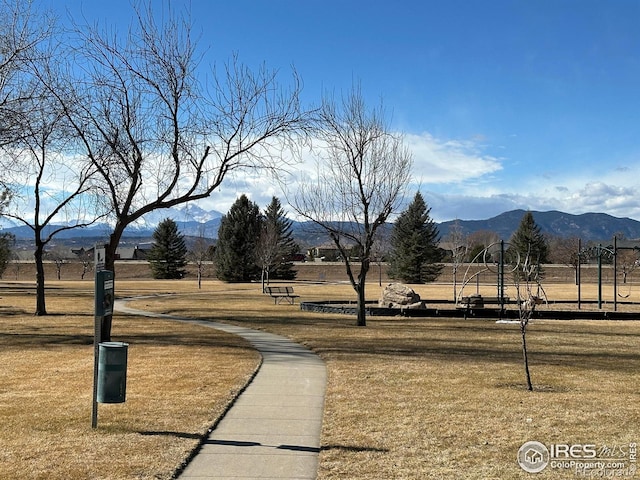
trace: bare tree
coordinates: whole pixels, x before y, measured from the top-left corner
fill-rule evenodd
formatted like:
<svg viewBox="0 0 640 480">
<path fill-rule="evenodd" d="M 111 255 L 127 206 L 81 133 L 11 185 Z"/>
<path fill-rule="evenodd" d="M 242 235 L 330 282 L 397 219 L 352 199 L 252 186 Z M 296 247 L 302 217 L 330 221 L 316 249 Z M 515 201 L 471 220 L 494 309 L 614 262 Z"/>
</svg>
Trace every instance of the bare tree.
<svg viewBox="0 0 640 480">
<path fill-rule="evenodd" d="M 390 229 L 382 227 L 378 230 L 373 242 L 371 251 L 372 261 L 378 268 L 378 285 L 382 287 L 382 267 L 391 249 L 390 242 Z"/>
<path fill-rule="evenodd" d="M 166 21 L 158 24 L 150 3 L 144 8 L 139 5 L 135 8 L 135 21 L 124 38 L 92 26 L 79 26 L 76 32 L 81 44 L 70 55 L 71 63 L 62 74 L 69 79 L 68 87 L 73 96 L 58 96 L 87 156 L 98 172 L 101 187 L 113 213 L 113 228 L 105 248 L 105 269 L 114 270 L 115 252 L 125 229 L 149 212 L 208 197 L 230 173 L 245 168 L 273 166 L 276 148 L 283 148 L 288 135 L 305 124 L 298 103 L 300 85 L 295 74 L 292 90 L 283 89 L 278 86 L 275 73 L 263 68 L 255 72 L 243 66 L 233 57 L 220 76 L 215 70 L 211 85 L 203 85 L 198 74 L 200 55 L 191 36 L 191 23 L 187 16 L 170 12 Z M 105 325 L 103 338 L 110 339 L 111 325 Z"/>
<path fill-rule="evenodd" d="M 92 271 L 94 267 L 95 258 L 92 250 L 86 250 L 82 249 L 81 251 L 76 254 L 77 258 L 82 265 L 81 276 L 82 281 L 88 272 Z"/>
<path fill-rule="evenodd" d="M 400 137 L 389 132 L 384 122 L 382 108 L 367 110 L 360 89 L 356 87 L 338 103 L 333 98 L 325 97 L 320 108 L 317 134 L 318 142 L 314 148 L 319 160 L 316 179 L 304 182 L 291 203 L 298 214 L 313 222 L 327 232 L 341 254 L 350 282 L 356 293 L 358 306 L 357 326 L 366 326 L 365 292 L 366 278 L 372 259 L 372 249 L 377 232 L 391 214 L 398 209 L 410 177 L 411 155 Z M 350 256 L 352 248 L 360 253 L 360 270 L 356 277 Z"/>
<path fill-rule="evenodd" d="M 293 240 L 292 229 L 292 221 L 288 219 L 280 201 L 277 197 L 273 197 L 261 216 L 260 233 L 256 245 L 256 257 L 262 272 L 261 277 L 263 291 L 272 278 L 292 280 L 297 276 L 293 266 L 292 258 L 299 250 L 299 245 Z"/>
<path fill-rule="evenodd" d="M 67 249 L 61 246 L 57 246 L 46 252 L 45 257 L 53 262 L 55 266 L 57 280 L 61 280 L 61 274 L 63 266 L 68 264 L 73 258 L 72 253 Z"/>
<path fill-rule="evenodd" d="M 198 289 L 201 289 L 202 285 L 202 278 L 206 267 L 207 261 L 211 260 L 210 251 L 210 242 L 208 242 L 205 236 L 204 227 L 200 228 L 200 229 L 193 245 L 187 256 L 188 260 L 196 265 Z"/>
<path fill-rule="evenodd" d="M 575 282 L 577 286 L 578 280 L 578 268 L 580 253 L 580 239 L 574 236 L 570 237 L 550 236 L 548 239 L 549 244 L 550 260 L 553 263 L 565 265 L 573 269 Z"/>
<path fill-rule="evenodd" d="M 11 218 L 30 228 L 33 232 L 35 246 L 34 255 L 36 267 L 36 315 L 46 315 L 44 256 L 45 247 L 55 236 L 66 230 L 88 226 L 100 218 L 92 200 L 90 179 L 95 171 L 91 164 L 75 156 L 63 154 L 72 136 L 62 108 L 51 96 L 48 89 L 41 86 L 32 90 L 32 96 L 21 103 L 28 114 L 21 119 L 21 134 L 11 140 L 7 139 L 2 148 L 3 155 L 0 159 L 4 181 L 11 186 L 14 192 L 3 213 L 6 217 Z M 41 50 L 38 58 L 31 60 L 31 66 L 35 69 L 53 57 L 53 52 Z"/>
<path fill-rule="evenodd" d="M 523 358 L 527 388 L 529 391 L 533 391 L 533 386 L 530 373 L 526 334 L 528 325 L 535 312 L 536 307 L 546 299 L 546 295 L 540 282 L 541 280 L 537 263 L 537 259 L 533 259 L 529 250 L 520 264 L 514 272 L 514 280 L 516 288 Z"/>
<path fill-rule="evenodd" d="M 473 261 L 474 259 L 479 260 L 478 255 L 482 253 L 489 245 L 499 242 L 500 238 L 498 234 L 492 231 L 484 230 L 480 230 L 469 234 L 468 239 L 469 248 L 468 259 L 469 261 Z"/>
<path fill-rule="evenodd" d="M 448 245 L 448 249 L 452 252 L 453 278 L 453 298 L 455 303 L 457 297 L 457 273 L 459 268 L 464 262 L 467 257 L 469 250 L 469 241 L 462 228 L 458 220 L 456 220 L 450 229 L 445 241 Z"/>
<path fill-rule="evenodd" d="M 52 83 L 44 87 L 37 72 L 48 70 L 48 63 L 56 58 L 53 19 L 48 13 L 36 11 L 31 1 L 23 2 L 4 0 L 0 4 L 0 146 L 2 150 L 0 166 L 3 170 L 2 181 L 3 189 L 0 199 L 4 216 L 12 218 L 32 229 L 35 241 L 36 285 L 36 315 L 46 315 L 43 257 L 45 245 L 61 231 L 91 224 L 97 217 L 85 220 L 88 209 L 93 210 L 88 204 L 89 179 L 93 170 L 71 156 L 66 157 L 62 155 L 70 133 L 66 126 L 64 111 L 59 107 L 50 94 L 50 90 L 57 87 Z M 63 220 L 74 220 L 71 224 Z"/>
<path fill-rule="evenodd" d="M 38 56 L 37 48 L 42 42 L 50 37 L 53 27 L 52 17 L 46 13 L 36 11 L 31 0 L 18 1 L 6 0 L 0 0 L 0 145 L 13 142 L 22 135 L 22 122 L 29 113 L 24 103 L 34 97 L 34 83 L 28 74 L 31 64 Z"/>
<path fill-rule="evenodd" d="M 277 225 L 272 222 L 266 222 L 263 216 L 261 223 L 259 236 L 256 245 L 256 254 L 257 260 L 261 268 L 261 282 L 263 294 L 265 291 L 265 287 L 269 284 L 270 278 L 271 267 L 275 262 L 281 250 L 279 243 L 280 235 Z"/>
<path fill-rule="evenodd" d="M 614 260 L 621 275 L 623 284 L 627 284 L 628 279 L 640 265 L 640 247 L 638 247 L 638 242 L 634 240 L 626 240 L 624 235 L 620 233 L 616 233 L 614 237 L 615 255 Z M 618 293 L 618 296 L 625 298 L 629 297 L 631 287 L 629 284 L 629 291 L 625 294 Z"/>
</svg>

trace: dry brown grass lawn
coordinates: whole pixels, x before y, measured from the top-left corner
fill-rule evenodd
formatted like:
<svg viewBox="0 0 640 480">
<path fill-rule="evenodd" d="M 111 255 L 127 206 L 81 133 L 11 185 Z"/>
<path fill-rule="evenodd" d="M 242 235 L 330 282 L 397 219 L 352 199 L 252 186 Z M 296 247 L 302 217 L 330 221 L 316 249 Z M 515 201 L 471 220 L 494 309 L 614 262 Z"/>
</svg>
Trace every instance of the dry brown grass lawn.
<svg viewBox="0 0 640 480">
<path fill-rule="evenodd" d="M 534 392 L 525 391 L 518 326 L 484 320 L 369 318 L 368 328 L 354 327 L 354 317 L 301 312 L 298 305 L 276 305 L 254 284 L 225 284 L 208 280 L 200 292 L 192 281 L 156 282 L 116 281 L 116 295 L 150 295 L 131 304 L 136 308 L 237 323 L 286 335 L 314 349 L 327 361 L 329 375 L 319 472 L 319 479 L 532 478 L 516 464 L 517 449 L 526 441 L 537 440 L 546 443 L 593 443 L 619 446 L 640 439 L 640 322 L 537 321 L 531 324 L 528 338 Z M 127 402 L 120 405 L 100 405 L 99 430 L 90 429 L 93 323 L 90 282 L 79 282 L 52 282 L 48 298 L 51 317 L 31 317 L 34 299 L 31 291 L 7 286 L 0 292 L 0 416 L 0 478 L 167 478 L 256 367 L 257 356 L 239 339 L 202 327 L 115 315 L 113 337 L 130 343 Z M 302 283 L 294 285 L 302 299 L 353 299 L 350 286 Z M 424 298 L 450 298 L 451 285 L 415 287 Z M 573 284 L 547 287 L 551 299 L 575 298 Z M 573 473 L 547 469 L 535 478 L 576 478 Z M 380 288 L 371 283 L 368 297 L 376 298 Z"/>
<path fill-rule="evenodd" d="M 370 318 L 367 328 L 356 328 L 352 317 L 301 312 L 297 306 L 273 305 L 271 299 L 260 294 L 258 285 L 224 285 L 212 283 L 206 285 L 207 294 L 141 300 L 133 303 L 136 307 L 168 313 L 234 322 L 283 334 L 313 348 L 327 361 L 329 375 L 319 472 L 319 479 L 408 479 L 437 478 L 506 479 L 531 478 L 516 463 L 517 450 L 525 441 L 536 440 L 546 443 L 594 443 L 600 446 L 623 446 L 640 440 L 640 322 L 580 321 L 536 321 L 531 324 L 528 336 L 534 392 L 526 391 L 518 326 L 485 320 Z M 350 286 L 295 285 L 303 300 L 353 298 Z M 416 287 L 425 298 L 448 298 L 451 286 Z M 575 285 L 549 286 L 548 293 L 554 299 L 575 298 Z M 535 478 L 576 478 L 574 472 L 547 469 Z M 380 288 L 372 284 L 369 297 L 375 298 Z"/>
<path fill-rule="evenodd" d="M 52 283 L 47 297 L 49 316 L 34 317 L 35 299 L 32 288 L 22 284 L 3 285 L 0 302 L 0 467 L 1 479 L 136 479 L 169 478 L 251 376 L 260 361 L 258 355 L 241 339 L 209 328 L 143 318 L 116 316 L 113 339 L 130 343 L 126 403 L 99 406 L 98 429 L 91 429 L 93 361 L 93 301 L 91 283 Z M 140 288 L 163 289 L 148 283 Z"/>
</svg>

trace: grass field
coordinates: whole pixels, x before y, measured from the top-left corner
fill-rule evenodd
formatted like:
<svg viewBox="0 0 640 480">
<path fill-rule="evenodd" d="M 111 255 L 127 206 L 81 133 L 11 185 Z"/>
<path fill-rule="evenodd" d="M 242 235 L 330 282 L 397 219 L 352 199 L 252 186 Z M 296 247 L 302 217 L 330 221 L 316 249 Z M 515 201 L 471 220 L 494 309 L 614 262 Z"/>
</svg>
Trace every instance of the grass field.
<svg viewBox="0 0 640 480">
<path fill-rule="evenodd" d="M 32 316 L 35 300 L 31 289 L 4 286 L 0 303 L 0 471 L 0 479 L 144 479 L 169 478 L 258 367 L 259 356 L 240 339 L 208 328 L 133 317 L 118 318 L 113 339 L 130 342 L 127 378 L 127 395 L 125 404 L 99 405 L 97 430 L 91 428 L 93 361 L 93 296 L 84 284 L 52 283 L 48 296 L 49 316 L 37 317 Z"/>
<path fill-rule="evenodd" d="M 640 439 L 640 321 L 539 321 L 531 323 L 528 338 L 534 392 L 526 391 L 518 326 L 483 320 L 441 319 L 369 318 L 367 328 L 354 327 L 354 317 L 301 312 L 298 306 L 278 305 L 260 293 L 259 285 L 206 281 L 200 291 L 192 281 L 165 282 L 118 280 L 117 296 L 153 295 L 131 303 L 135 308 L 241 324 L 286 335 L 316 351 L 327 363 L 329 374 L 319 471 L 319 479 L 530 478 L 515 462 L 519 446 L 533 439 L 548 444 L 595 444 L 599 447 L 624 447 L 629 465 L 628 445 Z M 0 415 L 11 420 L 0 425 L 0 478 L 168 478 L 257 366 L 258 357 L 239 340 L 211 329 L 119 315 L 114 316 L 113 339 L 130 342 L 127 403 L 100 407 L 99 429 L 90 430 L 92 346 L 91 282 L 50 282 L 49 310 L 57 314 L 38 318 L 28 315 L 34 299 L 30 291 L 7 284 L 0 293 L 0 362 Z M 353 299 L 353 292 L 346 284 L 318 284 L 307 281 L 294 285 L 302 300 Z M 450 298 L 451 285 L 415 286 L 424 299 Z M 575 298 L 575 286 L 568 284 L 547 285 L 547 294 L 553 299 Z M 548 468 L 534 478 L 576 478 L 575 472 Z M 368 297 L 376 298 L 381 288 L 371 283 Z M 585 297 L 594 295 L 593 287 L 584 286 Z"/>
</svg>

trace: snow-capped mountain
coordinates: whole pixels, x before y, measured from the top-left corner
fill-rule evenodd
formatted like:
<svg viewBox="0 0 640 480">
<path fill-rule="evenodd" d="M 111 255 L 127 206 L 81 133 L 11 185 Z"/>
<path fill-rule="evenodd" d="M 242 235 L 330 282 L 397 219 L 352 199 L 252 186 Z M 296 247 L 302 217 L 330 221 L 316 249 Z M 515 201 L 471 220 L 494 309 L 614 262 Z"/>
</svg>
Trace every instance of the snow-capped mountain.
<svg viewBox="0 0 640 480">
<path fill-rule="evenodd" d="M 203 224 L 221 218 L 223 214 L 214 210 L 208 211 L 196 205 L 189 205 L 180 207 L 164 209 L 159 209 L 151 212 L 143 217 L 141 224 L 148 228 L 150 227 L 155 228 L 159 223 L 168 218 L 172 219 L 177 223 L 181 223 L 186 224 L 194 222 Z"/>
<path fill-rule="evenodd" d="M 124 235 L 140 237 L 150 237 L 159 223 L 168 218 L 174 220 L 182 234 L 188 236 L 204 236 L 208 238 L 217 238 L 217 232 L 221 218 L 223 214 L 214 210 L 208 211 L 196 205 L 189 205 L 176 208 L 163 209 L 154 211 L 146 215 L 139 221 L 127 227 Z M 80 237 L 97 238 L 106 238 L 112 229 L 107 223 L 103 222 L 86 227 L 70 229 L 59 233 L 55 237 L 64 238 Z M 16 220 L 0 216 L 0 230 L 13 234 L 18 239 L 33 239 L 33 230 Z M 68 226 L 76 224 L 76 220 L 67 222 L 61 222 L 50 225 L 45 231 L 45 235 L 52 230 L 60 226 Z"/>
</svg>

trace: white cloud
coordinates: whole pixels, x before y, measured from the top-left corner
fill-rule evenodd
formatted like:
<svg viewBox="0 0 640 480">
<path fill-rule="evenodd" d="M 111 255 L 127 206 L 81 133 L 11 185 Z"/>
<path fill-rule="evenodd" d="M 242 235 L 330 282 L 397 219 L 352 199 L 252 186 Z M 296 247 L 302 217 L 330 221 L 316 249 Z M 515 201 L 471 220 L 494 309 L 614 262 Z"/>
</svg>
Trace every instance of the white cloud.
<svg viewBox="0 0 640 480">
<path fill-rule="evenodd" d="M 467 141 L 439 139 L 428 133 L 404 135 L 406 144 L 413 154 L 413 182 L 407 194 L 407 203 L 411 201 L 416 190 L 420 190 L 431 209 L 431 217 L 439 222 L 458 218 L 468 220 L 489 218 L 509 210 L 526 209 L 543 211 L 558 210 L 574 214 L 601 212 L 620 217 L 640 218 L 640 184 L 640 163 L 629 161 L 622 167 L 602 163 L 597 170 L 585 168 L 580 171 L 559 169 L 550 174 L 529 168 L 510 158 L 499 158 L 486 153 L 496 148 L 484 145 L 485 140 L 479 137 Z M 280 171 L 279 180 L 264 170 L 237 171 L 226 177 L 222 184 L 209 198 L 195 203 L 202 208 L 225 214 L 240 195 L 245 194 L 262 208 L 267 207 L 273 195 L 279 198 L 290 216 L 294 217 L 292 209 L 287 206 L 285 190 L 291 193 L 297 191 L 297 179 L 316 175 L 315 160 L 306 150 L 297 153 L 301 154 L 299 163 L 292 166 L 290 154 L 283 165 L 292 175 Z"/>
<path fill-rule="evenodd" d="M 618 186 L 612 185 L 602 182 L 593 182 L 585 185 L 582 189 L 572 192 L 567 200 L 568 206 L 573 206 L 578 207 L 585 212 L 604 212 L 616 216 L 638 216 L 640 213 L 640 198 L 638 195 L 638 186 Z"/>
<path fill-rule="evenodd" d="M 437 139 L 427 132 L 419 135 L 413 134 L 405 135 L 405 142 L 413 154 L 415 178 L 427 184 L 458 183 L 492 174 L 503 169 L 499 159 L 484 153 L 481 145 L 473 141 L 447 140 Z"/>
<path fill-rule="evenodd" d="M 484 184 L 482 192 L 487 193 L 486 184 L 494 174 L 502 170 L 502 165 L 499 159 L 485 153 L 480 138 L 466 141 L 438 139 L 428 133 L 421 134 L 404 134 L 404 142 L 413 155 L 413 182 L 407 197 L 407 203 L 411 200 L 415 191 L 419 189 L 425 191 L 429 186 L 445 190 L 453 187 L 460 191 L 463 184 L 470 190 L 476 182 Z M 316 172 L 316 159 L 303 150 L 300 163 L 292 175 L 287 177 L 285 189 L 268 175 L 251 173 L 240 181 L 236 179 L 223 184 L 222 188 L 212 196 L 211 200 L 217 198 L 220 211 L 226 211 L 228 207 L 221 207 L 224 202 L 231 204 L 240 193 L 250 192 L 252 200 L 262 206 L 267 204 L 273 195 L 278 196 L 285 204 L 286 200 L 284 189 L 291 193 L 297 191 L 297 181 L 302 177 L 314 176 Z M 457 204 L 461 209 L 472 197 L 459 196 L 455 202 L 444 200 L 433 208 L 434 215 L 438 210 L 444 217 L 452 211 L 451 207 Z M 497 198 L 481 200 L 474 215 L 486 210 L 493 205 L 496 209 L 504 201 Z M 229 198 L 223 199 L 224 191 L 233 192 L 233 199 Z M 446 193 L 438 197 L 443 199 L 447 197 Z M 452 215 L 444 220 L 456 217 Z"/>
<path fill-rule="evenodd" d="M 521 189 L 521 191 L 500 193 L 490 192 L 483 194 L 472 192 L 445 193 L 429 191 L 423 193 L 427 202 L 432 209 L 432 218 L 437 221 L 444 221 L 458 218 L 466 220 L 486 219 L 510 210 L 519 209 L 541 211 L 557 210 L 573 214 L 579 214 L 592 212 L 609 214 L 614 216 L 640 219 L 640 196 L 636 193 L 640 190 L 640 186 L 617 186 L 602 182 L 591 182 L 580 185 L 564 186 L 550 186 L 534 190 Z"/>
<path fill-rule="evenodd" d="M 197 202 L 199 206 L 208 210 L 216 210 L 224 214 L 226 214 L 231 206 L 241 195 L 245 195 L 262 209 L 266 208 L 271 201 L 272 197 L 276 195 L 284 204 L 284 195 L 277 181 L 267 171 L 250 171 L 245 173 L 235 172 L 233 175 L 226 177 L 221 186 L 207 199 Z"/>
</svg>

